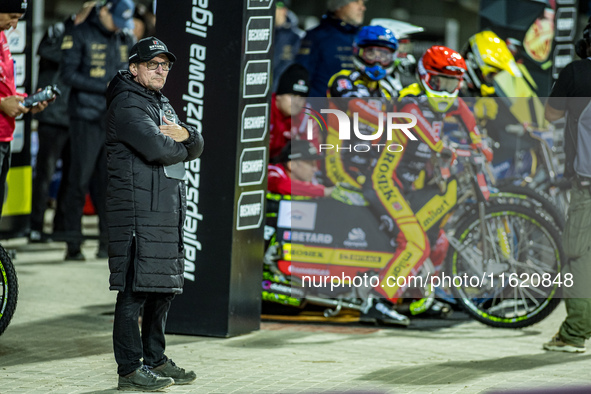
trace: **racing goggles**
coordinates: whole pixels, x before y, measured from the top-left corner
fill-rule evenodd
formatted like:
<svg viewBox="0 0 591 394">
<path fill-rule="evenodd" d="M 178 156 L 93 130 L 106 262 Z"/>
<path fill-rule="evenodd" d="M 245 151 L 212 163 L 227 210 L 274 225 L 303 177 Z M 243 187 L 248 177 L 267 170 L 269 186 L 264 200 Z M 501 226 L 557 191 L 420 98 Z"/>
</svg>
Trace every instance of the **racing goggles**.
<svg viewBox="0 0 591 394">
<path fill-rule="evenodd" d="M 359 49 L 359 56 L 365 63 L 369 65 L 373 65 L 377 63 L 385 67 L 389 66 L 393 63 L 394 59 L 394 51 L 388 48 L 376 46 L 367 46 Z"/>
<path fill-rule="evenodd" d="M 427 81 L 429 88 L 436 92 L 440 92 L 455 93 L 460 87 L 461 81 L 462 83 L 462 78 L 440 75 L 442 74 L 429 74 L 429 77 Z"/>
</svg>

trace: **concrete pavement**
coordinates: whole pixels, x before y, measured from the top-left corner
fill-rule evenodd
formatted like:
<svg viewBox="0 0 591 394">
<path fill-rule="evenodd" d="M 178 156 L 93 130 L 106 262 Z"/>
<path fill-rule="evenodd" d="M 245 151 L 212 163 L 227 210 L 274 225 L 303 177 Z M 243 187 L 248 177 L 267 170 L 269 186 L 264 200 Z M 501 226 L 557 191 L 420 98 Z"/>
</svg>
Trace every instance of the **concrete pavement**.
<svg viewBox="0 0 591 394">
<path fill-rule="evenodd" d="M 482 393 L 547 388 L 561 388 L 571 391 L 577 386 L 591 386 L 591 350 L 583 354 L 548 353 L 540 347 L 555 333 L 565 314 L 562 303 L 555 312 L 539 324 L 520 330 L 493 329 L 457 313 L 447 320 L 415 319 L 409 328 L 388 328 L 350 324 L 327 324 L 263 322 L 259 331 L 229 339 L 168 335 L 167 355 L 182 367 L 195 370 L 199 378 L 192 385 L 171 387 L 167 392 L 175 393 Z M 24 238 L 1 242 L 4 246 L 17 251 L 15 263 L 20 287 L 19 301 L 13 321 L 0 339 L 0 393 L 116 393 L 117 378 L 111 340 L 115 293 L 108 290 L 107 260 L 90 259 L 85 262 L 64 262 L 65 247 L 63 243 L 29 245 Z M 88 258 L 94 258 L 98 242 L 86 241 L 83 251 Z"/>
</svg>

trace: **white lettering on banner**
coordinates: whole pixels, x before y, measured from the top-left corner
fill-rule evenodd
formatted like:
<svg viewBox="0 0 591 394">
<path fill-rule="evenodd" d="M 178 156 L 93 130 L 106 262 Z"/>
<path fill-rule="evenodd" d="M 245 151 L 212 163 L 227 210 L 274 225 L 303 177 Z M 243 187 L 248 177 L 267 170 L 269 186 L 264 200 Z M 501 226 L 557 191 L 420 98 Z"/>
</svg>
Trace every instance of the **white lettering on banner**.
<svg viewBox="0 0 591 394">
<path fill-rule="evenodd" d="M 207 9 L 209 0 L 193 0 L 192 2 L 193 4 L 191 12 L 191 20 L 186 22 L 185 32 L 199 37 L 206 38 L 207 36 L 207 29 L 213 25 L 213 13 Z"/>
<path fill-rule="evenodd" d="M 268 29 L 251 29 L 253 30 L 249 30 L 248 35 L 249 33 L 249 41 L 265 41 L 269 39 L 270 34 L 270 30 Z"/>
<path fill-rule="evenodd" d="M 184 226 L 184 237 L 183 237 L 185 256 L 184 262 L 185 266 L 184 277 L 188 280 L 195 282 L 195 272 L 197 256 L 197 252 L 202 250 L 202 245 L 197 238 L 197 230 L 199 222 L 203 220 L 203 216 L 198 210 L 200 178 L 200 159 L 196 159 L 185 164 L 188 178 L 186 182 L 187 200 L 187 211 Z M 189 73 L 186 93 L 181 96 L 185 105 L 182 110 L 186 112 L 186 122 L 196 128 L 198 132 L 202 132 L 202 122 L 204 111 L 204 96 L 205 90 L 204 86 L 205 74 L 206 47 L 195 43 L 189 47 Z M 193 0 L 192 23 L 188 22 L 185 32 L 205 38 L 207 29 L 205 23 L 212 27 L 213 17 L 211 12 L 204 9 L 208 6 L 208 0 Z"/>
<path fill-rule="evenodd" d="M 195 281 L 195 265 L 197 257 L 197 251 L 202 251 L 202 245 L 197 238 L 197 234 L 198 222 L 203 220 L 203 216 L 199 212 L 198 208 L 199 198 L 200 170 L 200 159 L 198 158 L 185 164 L 188 178 L 186 182 L 186 190 L 187 210 L 184 225 L 184 237 L 183 237 L 185 257 L 184 261 L 185 267 L 184 277 L 188 280 Z"/>
<path fill-rule="evenodd" d="M 245 118 L 245 123 L 244 128 L 247 129 L 256 129 L 261 128 L 265 126 L 266 118 L 265 116 L 256 116 L 254 117 L 249 117 Z"/>
<path fill-rule="evenodd" d="M 249 85 L 263 85 L 267 83 L 268 74 L 265 72 L 261 72 L 257 73 L 248 73 L 246 79 L 247 77 L 246 84 Z"/>
<path fill-rule="evenodd" d="M 292 242 L 306 242 L 326 244 L 331 244 L 333 241 L 333 237 L 331 234 L 315 233 L 304 232 L 296 231 L 291 232 L 291 238 Z"/>
<path fill-rule="evenodd" d="M 182 95 L 182 100 L 186 102 L 186 106 L 182 108 L 187 114 L 187 123 L 196 127 L 199 132 L 202 132 L 203 105 L 204 89 L 203 82 L 205 78 L 205 70 L 206 48 L 198 44 L 192 44 L 190 48 L 189 67 L 189 80 L 187 88 L 187 93 Z"/>
<path fill-rule="evenodd" d="M 253 160 L 249 161 L 246 161 L 242 163 L 242 172 L 243 174 L 250 173 L 254 173 L 262 171 L 264 165 L 263 160 Z"/>
<path fill-rule="evenodd" d="M 240 206 L 240 217 L 247 217 L 256 216 L 260 215 L 261 209 L 261 203 L 254 203 L 252 204 L 248 204 Z"/>
</svg>

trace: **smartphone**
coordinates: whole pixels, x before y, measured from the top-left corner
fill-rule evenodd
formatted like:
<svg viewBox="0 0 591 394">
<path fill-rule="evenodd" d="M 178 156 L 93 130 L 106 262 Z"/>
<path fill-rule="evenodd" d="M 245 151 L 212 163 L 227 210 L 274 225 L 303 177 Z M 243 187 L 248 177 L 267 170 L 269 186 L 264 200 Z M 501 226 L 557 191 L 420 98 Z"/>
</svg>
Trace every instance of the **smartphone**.
<svg viewBox="0 0 591 394">
<path fill-rule="evenodd" d="M 187 179 L 185 168 L 183 162 L 181 162 L 171 165 L 163 166 L 165 176 L 172 179 L 185 180 Z M 169 110 L 165 111 L 160 108 L 160 121 L 161 125 L 165 124 L 163 118 L 164 116 L 169 122 L 177 123 L 176 117 L 173 112 Z"/>
</svg>

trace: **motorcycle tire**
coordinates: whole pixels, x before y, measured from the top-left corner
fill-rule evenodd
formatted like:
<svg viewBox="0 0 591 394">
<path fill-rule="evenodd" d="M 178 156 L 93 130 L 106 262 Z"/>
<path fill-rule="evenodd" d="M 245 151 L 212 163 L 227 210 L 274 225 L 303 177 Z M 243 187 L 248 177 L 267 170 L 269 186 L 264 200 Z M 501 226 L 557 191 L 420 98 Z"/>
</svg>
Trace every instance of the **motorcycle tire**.
<svg viewBox="0 0 591 394">
<path fill-rule="evenodd" d="M 506 184 L 498 186 L 499 192 L 491 194 L 491 201 L 497 203 L 514 204 L 527 206 L 552 219 L 560 232 L 564 231 L 565 221 L 566 221 L 564 213 L 557 207 L 551 196 L 543 191 L 533 189 L 529 187 L 511 184 Z"/>
<path fill-rule="evenodd" d="M 0 335 L 4 332 L 10 322 L 16 308 L 18 293 L 18 285 L 16 273 L 10 257 L 4 248 L 0 245 Z"/>
<path fill-rule="evenodd" d="M 455 248 L 450 248 L 447 258 L 445 273 L 451 277 L 462 276 L 469 278 L 471 285 L 465 287 L 465 283 L 453 284 L 450 289 L 455 299 L 471 317 L 489 326 L 503 328 L 523 328 L 541 321 L 556 308 L 560 301 L 561 284 L 556 282 L 556 278 L 562 278 L 561 269 L 566 261 L 559 231 L 553 223 L 526 206 L 516 205 L 493 204 L 487 207 L 485 216 L 487 231 L 485 239 L 487 247 L 494 252 L 492 258 L 486 261 L 480 256 L 480 268 L 476 256 L 482 253 L 482 243 L 480 235 L 480 216 L 474 211 L 458 224 L 455 236 L 463 250 L 468 252 L 464 256 Z M 540 286 L 541 282 L 534 279 L 554 278 L 547 286 Z M 482 279 L 479 286 L 474 287 L 472 281 L 474 275 Z M 516 279 L 527 279 L 521 283 Z M 551 276 L 543 276 L 546 272 Z M 527 282 L 531 278 L 531 286 Z"/>
</svg>

